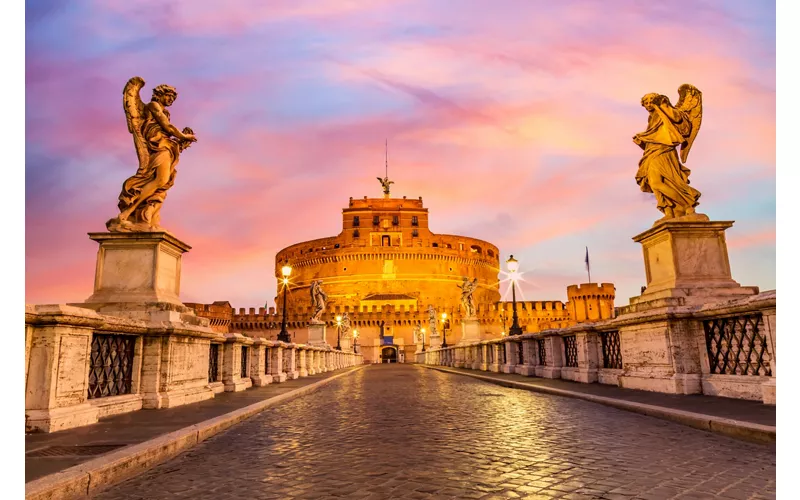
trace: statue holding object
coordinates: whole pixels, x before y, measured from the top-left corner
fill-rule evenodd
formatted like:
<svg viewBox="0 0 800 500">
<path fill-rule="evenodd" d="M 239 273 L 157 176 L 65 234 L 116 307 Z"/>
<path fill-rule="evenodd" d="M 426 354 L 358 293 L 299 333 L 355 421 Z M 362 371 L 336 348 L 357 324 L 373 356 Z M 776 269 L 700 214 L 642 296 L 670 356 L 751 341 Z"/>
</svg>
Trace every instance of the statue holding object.
<svg viewBox="0 0 800 500">
<path fill-rule="evenodd" d="M 327 299 L 327 294 L 321 289 L 322 280 L 316 280 L 311 283 L 310 291 L 313 314 L 310 323 L 315 324 L 322 324 L 325 322 L 319 318 L 324 311 Z"/>
<path fill-rule="evenodd" d="M 695 214 L 695 207 L 699 204 L 700 192 L 689 185 L 690 170 L 684 165 L 700 127 L 702 119 L 702 94 L 694 85 L 684 84 L 678 90 L 680 99 L 673 108 L 667 96 L 651 93 L 642 97 L 641 104 L 649 113 L 647 130 L 633 136 L 633 142 L 644 150 L 635 179 L 643 192 L 651 192 L 655 195 L 658 209 L 664 214 L 663 220 Z M 677 151 L 680 146 L 680 157 Z"/>
<path fill-rule="evenodd" d="M 127 179 L 123 184 L 118 203 L 119 215 L 105 224 L 110 232 L 138 232 L 165 231 L 160 226 L 160 210 L 169 188 L 173 186 L 180 153 L 197 140 L 192 130 L 187 127 L 179 131 L 170 121 L 170 115 L 167 108 L 173 104 L 177 97 L 176 89 L 168 85 L 159 85 L 153 89 L 151 102 L 145 104 L 141 99 L 139 93 L 145 82 L 141 77 L 133 77 L 126 84 L 123 91 L 123 108 L 125 112 L 129 131 L 132 135 L 139 163 L 138 169 L 135 175 Z"/>
</svg>

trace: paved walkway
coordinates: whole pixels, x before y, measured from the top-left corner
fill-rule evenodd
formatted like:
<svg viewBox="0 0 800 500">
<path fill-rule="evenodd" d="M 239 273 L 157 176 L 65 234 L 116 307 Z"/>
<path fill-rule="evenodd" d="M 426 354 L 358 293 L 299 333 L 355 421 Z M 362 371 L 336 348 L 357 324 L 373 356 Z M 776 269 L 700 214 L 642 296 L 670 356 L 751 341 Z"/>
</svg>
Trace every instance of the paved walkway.
<svg viewBox="0 0 800 500">
<path fill-rule="evenodd" d="M 215 398 L 198 403 L 161 410 L 142 410 L 101 419 L 97 424 L 67 430 L 49 434 L 41 433 L 25 434 L 25 481 L 28 482 L 43 476 L 54 473 L 95 458 L 102 452 L 142 442 L 219 416 L 269 398 L 294 390 L 342 373 L 347 370 L 337 370 L 281 383 L 234 393 L 228 392 L 217 394 Z"/>
<path fill-rule="evenodd" d="M 701 395 L 674 395 L 655 392 L 620 388 L 616 386 L 600 384 L 587 384 L 565 380 L 544 378 L 448 367 L 441 367 L 449 371 L 467 374 L 477 374 L 503 380 L 509 380 L 538 386 L 558 389 L 652 405 L 763 425 L 776 426 L 776 406 L 766 405 L 761 402 Z"/>
<path fill-rule="evenodd" d="M 314 392 L 269 409 L 200 444 L 180 456 L 99 494 L 96 499 L 156 499 L 377 498 L 519 498 L 619 499 L 716 498 L 741 499 L 775 498 L 775 446 L 749 443 L 585 401 L 508 388 L 469 378 L 411 365 L 374 365 L 336 380 Z"/>
</svg>

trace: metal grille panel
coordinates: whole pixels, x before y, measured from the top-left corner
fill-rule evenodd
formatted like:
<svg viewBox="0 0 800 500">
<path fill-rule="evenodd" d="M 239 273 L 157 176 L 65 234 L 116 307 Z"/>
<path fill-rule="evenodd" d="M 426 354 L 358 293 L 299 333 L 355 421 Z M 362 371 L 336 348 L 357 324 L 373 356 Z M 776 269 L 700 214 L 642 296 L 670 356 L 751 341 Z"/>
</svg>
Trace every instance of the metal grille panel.
<svg viewBox="0 0 800 500">
<path fill-rule="evenodd" d="M 218 382 L 219 380 L 218 362 L 219 356 L 219 344 L 210 344 L 209 351 L 209 361 L 208 382 Z"/>
<path fill-rule="evenodd" d="M 541 340 L 537 340 L 537 344 L 539 357 L 539 364 L 542 366 L 546 365 L 547 361 L 546 352 L 546 348 L 544 339 L 539 339 Z"/>
<path fill-rule="evenodd" d="M 488 364 L 493 364 L 494 362 L 494 354 L 495 356 L 494 350 L 495 352 L 494 344 L 489 344 L 487 347 L 488 360 Z"/>
<path fill-rule="evenodd" d="M 248 376 L 248 347 L 242 346 L 241 349 L 241 361 L 240 376 L 244 378 Z"/>
<path fill-rule="evenodd" d="M 524 355 L 524 351 L 523 342 L 519 342 L 517 345 L 518 349 L 518 363 L 521 364 L 525 364 Z"/>
<path fill-rule="evenodd" d="M 565 367 L 576 367 L 578 366 L 576 337 L 574 336 L 567 336 L 563 337 L 564 344 L 565 350 Z"/>
<path fill-rule="evenodd" d="M 104 334 L 94 334 L 92 340 L 90 360 L 88 399 L 107 397 L 128 394 L 132 392 L 132 377 L 134 353 L 134 348 L 137 337 L 133 336 Z"/>
<path fill-rule="evenodd" d="M 611 332 L 602 332 L 600 333 L 603 357 L 603 368 L 619 369 L 623 368 L 622 360 L 620 339 L 618 331 L 613 331 Z"/>
<path fill-rule="evenodd" d="M 269 348 L 265 348 L 264 353 L 264 359 L 265 357 L 264 366 L 264 371 L 265 375 L 270 373 L 269 369 L 270 359 L 270 350 Z"/>
<path fill-rule="evenodd" d="M 765 376 L 772 376 L 770 364 L 771 357 L 768 350 L 766 337 L 760 330 L 762 323 L 762 314 L 753 314 L 734 317 L 716 318 L 704 321 L 704 327 L 708 357 L 710 368 L 712 374 Z"/>
</svg>

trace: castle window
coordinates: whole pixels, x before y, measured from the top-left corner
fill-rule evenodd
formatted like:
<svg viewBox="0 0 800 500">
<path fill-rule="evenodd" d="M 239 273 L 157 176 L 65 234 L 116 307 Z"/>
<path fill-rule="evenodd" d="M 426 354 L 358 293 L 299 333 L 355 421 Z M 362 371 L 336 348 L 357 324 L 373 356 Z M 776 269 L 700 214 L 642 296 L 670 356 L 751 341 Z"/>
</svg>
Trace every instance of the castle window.
<svg viewBox="0 0 800 500">
<path fill-rule="evenodd" d="M 418 226 L 419 224 L 418 220 L 418 216 L 412 216 L 412 223 L 411 221 L 412 226 Z"/>
<path fill-rule="evenodd" d="M 495 256 L 493 251 L 490 249 L 491 250 L 487 250 L 487 254 L 489 257 L 493 257 Z"/>
<path fill-rule="evenodd" d="M 360 225 L 360 216 L 354 216 L 353 221 L 353 227 L 359 227 Z"/>
<path fill-rule="evenodd" d="M 353 237 L 355 238 L 359 238 L 360 236 L 359 230 L 354 230 L 353 233 Z"/>
<path fill-rule="evenodd" d="M 452 245 L 451 244 L 447 244 L 446 246 L 448 249 L 452 249 Z"/>
<path fill-rule="evenodd" d="M 338 248 L 336 249 L 340 248 L 340 244 L 338 243 L 336 243 L 334 247 L 334 248 Z"/>
<path fill-rule="evenodd" d="M 392 224 L 395 226 L 399 225 L 399 216 L 395 215 L 392 218 Z"/>
<path fill-rule="evenodd" d="M 417 237 L 419 236 L 418 231 L 417 229 L 413 229 L 412 232 L 412 237 Z"/>
<path fill-rule="evenodd" d="M 463 243 L 459 243 L 459 250 L 462 251 L 464 250 L 464 245 Z"/>
<path fill-rule="evenodd" d="M 481 253 L 481 249 L 480 247 L 476 245 L 472 245 L 470 249 L 472 253 L 476 253 L 480 254 Z"/>
<path fill-rule="evenodd" d="M 379 225 L 380 221 L 379 218 L 379 216 L 373 216 L 373 225 Z"/>
<path fill-rule="evenodd" d="M 433 242 L 432 247 L 437 247 L 439 246 L 438 243 L 434 243 Z"/>
</svg>

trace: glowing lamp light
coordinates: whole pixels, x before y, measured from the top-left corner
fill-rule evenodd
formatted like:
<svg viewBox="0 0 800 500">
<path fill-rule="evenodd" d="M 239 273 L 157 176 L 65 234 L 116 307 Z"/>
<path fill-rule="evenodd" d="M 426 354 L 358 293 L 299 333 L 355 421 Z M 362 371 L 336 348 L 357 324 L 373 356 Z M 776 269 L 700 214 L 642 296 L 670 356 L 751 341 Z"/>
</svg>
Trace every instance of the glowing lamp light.
<svg viewBox="0 0 800 500">
<path fill-rule="evenodd" d="M 507 261 L 507 266 L 508 270 L 512 275 L 516 273 L 518 269 L 518 261 L 511 255 L 509 259 Z"/>
<path fill-rule="evenodd" d="M 443 321 L 446 320 L 447 316 L 447 313 L 442 313 L 442 319 Z"/>
<path fill-rule="evenodd" d="M 292 267 L 287 263 L 286 265 L 282 266 L 281 271 L 284 278 L 285 283 L 286 279 L 290 276 L 292 271 Z"/>
<path fill-rule="evenodd" d="M 337 324 L 341 324 L 341 322 L 342 316 L 336 316 L 336 320 Z"/>
<path fill-rule="evenodd" d="M 357 329 L 356 328 L 353 332 L 353 335 L 355 339 L 357 339 L 359 334 Z"/>
</svg>

